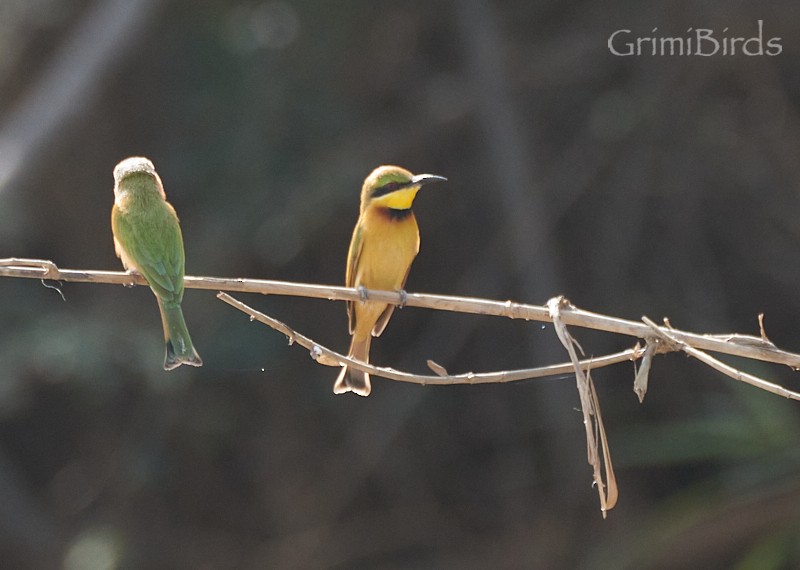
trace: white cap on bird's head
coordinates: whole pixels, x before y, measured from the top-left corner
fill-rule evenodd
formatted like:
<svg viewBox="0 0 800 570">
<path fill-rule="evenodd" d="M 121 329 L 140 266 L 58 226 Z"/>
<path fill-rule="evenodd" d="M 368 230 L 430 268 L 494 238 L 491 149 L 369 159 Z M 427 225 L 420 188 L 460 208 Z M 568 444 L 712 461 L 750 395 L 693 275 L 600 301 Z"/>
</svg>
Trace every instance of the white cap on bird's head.
<svg viewBox="0 0 800 570">
<path fill-rule="evenodd" d="M 154 165 L 150 160 L 144 157 L 129 157 L 118 163 L 114 169 L 114 176 L 115 182 L 117 182 L 129 175 L 135 173 L 145 173 L 156 177 L 157 175 Z"/>
<path fill-rule="evenodd" d="M 152 161 L 144 157 L 129 157 L 118 163 L 114 169 L 115 189 L 114 187 L 115 196 L 125 192 L 130 191 L 139 185 L 122 184 L 122 182 L 127 180 L 132 176 L 139 174 L 145 174 L 155 181 L 155 187 L 162 198 L 166 199 L 162 181 L 156 171 Z"/>
</svg>

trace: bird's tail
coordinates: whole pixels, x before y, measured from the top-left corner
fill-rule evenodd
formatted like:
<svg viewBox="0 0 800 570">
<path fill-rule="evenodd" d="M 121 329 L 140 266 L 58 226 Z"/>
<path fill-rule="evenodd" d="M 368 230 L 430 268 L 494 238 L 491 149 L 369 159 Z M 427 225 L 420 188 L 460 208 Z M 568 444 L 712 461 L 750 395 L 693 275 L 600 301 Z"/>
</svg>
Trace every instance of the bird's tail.
<svg viewBox="0 0 800 570">
<path fill-rule="evenodd" d="M 171 370 L 183 364 L 198 367 L 203 365 L 202 360 L 194 347 L 185 322 L 181 308 L 179 304 L 164 302 L 159 298 L 159 304 L 164 332 L 166 351 L 164 366 L 164 370 Z"/>
<path fill-rule="evenodd" d="M 334 394 L 340 394 L 348 392 L 353 392 L 361 396 L 369 396 L 371 390 L 371 386 L 369 374 L 359 370 L 351 369 L 347 366 L 343 366 L 341 371 L 334 385 L 333 390 Z M 362 339 L 353 336 L 348 356 L 366 363 L 369 362 L 369 353 L 371 338 L 369 335 Z"/>
</svg>

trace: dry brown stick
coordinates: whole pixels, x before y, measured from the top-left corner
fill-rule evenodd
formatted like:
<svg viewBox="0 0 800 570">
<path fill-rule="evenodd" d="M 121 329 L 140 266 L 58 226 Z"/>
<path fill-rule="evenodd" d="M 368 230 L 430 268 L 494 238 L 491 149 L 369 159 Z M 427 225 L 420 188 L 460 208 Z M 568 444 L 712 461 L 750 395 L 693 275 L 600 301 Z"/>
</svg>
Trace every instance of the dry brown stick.
<svg viewBox="0 0 800 570">
<path fill-rule="evenodd" d="M 597 396 L 591 377 L 579 365 L 576 349 L 583 351 L 561 320 L 561 311 L 572 307 L 564 297 L 556 297 L 548 300 L 548 309 L 552 317 L 557 336 L 569 354 L 575 374 L 586 434 L 588 462 L 592 467 L 594 482 L 599 496 L 602 515 L 606 519 L 607 511 L 615 506 L 618 496 L 618 490 Z M 602 450 L 602 460 L 598 447 L 599 440 Z M 603 478 L 603 468 L 605 473 Z"/>
<path fill-rule="evenodd" d="M 634 381 L 634 391 L 642 404 L 648 388 L 649 376 L 652 361 L 654 356 L 659 347 L 658 342 L 658 338 L 647 339 L 645 351 Z"/>
<path fill-rule="evenodd" d="M 669 328 L 659 326 L 647 317 L 643 317 L 643 321 L 662 339 L 718 371 L 738 381 L 743 382 L 772 393 L 789 399 L 800 400 L 800 394 L 737 369 L 714 358 L 702 351 L 687 345 L 669 332 Z"/>
<path fill-rule="evenodd" d="M 393 380 L 426 385 L 480 384 L 511 382 L 563 374 L 572 374 L 575 370 L 573 362 L 534 368 L 484 373 L 467 373 L 451 375 L 420 375 L 399 371 L 391 368 L 379 367 L 350 358 L 328 348 L 299 333 L 284 323 L 252 308 L 224 292 L 218 292 L 217 297 L 223 301 L 250 316 L 251 320 L 256 320 L 286 335 L 292 343 L 296 343 L 309 350 L 311 357 L 319 363 L 328 366 L 340 366 L 345 364 L 359 370 Z M 586 359 L 579 362 L 581 369 L 585 371 L 637 359 L 641 356 L 642 350 L 638 345 L 633 348 L 605 356 Z"/>
<path fill-rule="evenodd" d="M 519 319 L 552 322 L 547 307 L 513 302 L 443 295 L 408 293 L 404 297 L 398 292 L 370 290 L 366 292 L 369 299 L 389 303 L 430 309 L 497 316 Z M 308 297 L 332 300 L 361 300 L 359 290 L 344 287 L 254 279 L 185 276 L 186 288 Z M 756 336 L 742 335 L 704 335 L 669 328 L 669 334 L 690 347 L 781 364 L 800 370 L 800 355 L 779 349 L 770 342 Z M 61 269 L 48 260 L 10 258 L 0 260 L 0 276 L 78 282 L 103 283 L 126 285 L 147 284 L 141 276 L 115 271 Z M 654 332 L 647 324 L 594 313 L 570 306 L 561 311 L 561 320 L 566 325 L 593 329 L 646 339 L 654 336 Z"/>
<path fill-rule="evenodd" d="M 284 323 L 252 308 L 224 292 L 218 292 L 217 298 L 250 316 L 251 321 L 255 320 L 265 324 L 287 336 L 291 344 L 296 343 L 309 350 L 311 357 L 320 364 L 332 366 L 348 365 L 359 370 L 394 380 L 416 383 L 424 385 L 431 384 L 447 385 L 458 384 L 497 383 L 568 373 L 575 373 L 578 383 L 586 428 L 589 463 L 593 466 L 594 480 L 600 497 L 601 509 L 603 517 L 616 505 L 618 490 L 612 466 L 609 448 L 602 420 L 598 398 L 588 373 L 589 369 L 641 357 L 642 351 L 638 344 L 632 349 L 597 359 L 578 360 L 574 347 L 577 344 L 560 321 L 557 308 L 568 306 L 568 302 L 561 297 L 552 299 L 549 303 L 553 316 L 557 334 L 567 348 L 571 361 L 563 364 L 530 369 L 477 374 L 471 372 L 457 375 L 447 375 L 443 367 L 428 361 L 429 367 L 436 372 L 437 376 L 426 376 L 407 373 L 388 368 L 378 367 L 347 357 L 328 348 L 299 333 Z M 602 462 L 598 447 L 598 438 L 602 447 Z M 605 466 L 605 479 L 600 470 Z"/>
</svg>

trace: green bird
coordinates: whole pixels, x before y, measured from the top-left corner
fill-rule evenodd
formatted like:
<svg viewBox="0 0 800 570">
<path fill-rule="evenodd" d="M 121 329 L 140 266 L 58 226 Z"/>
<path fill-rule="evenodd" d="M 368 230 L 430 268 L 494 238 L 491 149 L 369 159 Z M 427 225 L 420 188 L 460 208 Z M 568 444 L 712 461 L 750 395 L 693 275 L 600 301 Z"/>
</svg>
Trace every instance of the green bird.
<svg viewBox="0 0 800 570">
<path fill-rule="evenodd" d="M 186 326 L 181 307 L 184 289 L 185 256 L 179 221 L 174 208 L 167 202 L 162 182 L 151 161 L 142 157 L 130 157 L 120 162 L 114 169 L 114 186 L 115 202 L 112 209 L 111 222 L 116 253 L 127 270 L 136 272 L 144 276 L 157 299 L 163 326 L 166 348 L 164 370 L 171 370 L 183 364 L 200 367 L 203 363 L 195 349 Z"/>
</svg>

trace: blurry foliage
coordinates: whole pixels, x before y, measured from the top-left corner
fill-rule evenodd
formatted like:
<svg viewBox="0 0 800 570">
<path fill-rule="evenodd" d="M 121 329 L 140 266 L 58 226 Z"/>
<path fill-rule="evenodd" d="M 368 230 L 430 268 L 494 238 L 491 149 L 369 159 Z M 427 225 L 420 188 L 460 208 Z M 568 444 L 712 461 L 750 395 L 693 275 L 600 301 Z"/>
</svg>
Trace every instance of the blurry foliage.
<svg viewBox="0 0 800 570">
<path fill-rule="evenodd" d="M 362 178 L 378 163 L 447 175 L 449 184 L 421 192 L 416 207 L 423 243 L 407 289 L 537 302 L 562 292 L 579 306 L 629 318 L 669 316 L 676 327 L 706 332 L 757 332 L 756 314 L 765 311 L 768 334 L 781 347 L 800 351 L 798 328 L 800 87 L 796 30 L 800 6 L 787 0 L 763 4 L 580 2 L 366 2 L 172 0 L 148 3 L 149 24 L 97 82 L 91 99 L 39 149 L 28 170 L 0 189 L 0 256 L 46 257 L 65 267 L 117 268 L 109 227 L 113 165 L 138 153 L 153 158 L 182 221 L 189 273 L 341 283 Z M 35 283 L 3 279 L 0 286 L 0 555 L 8 567 L 52 568 L 477 567 L 687 567 L 786 568 L 800 565 L 798 498 L 800 415 L 797 405 L 732 382 L 676 354 L 656 360 L 644 405 L 631 393 L 631 366 L 595 373 L 621 489 L 620 504 L 604 523 L 591 490 L 574 381 L 568 377 L 519 385 L 429 388 L 378 381 L 369 400 L 331 395 L 335 370 L 317 366 L 283 339 L 215 301 L 212 292 L 188 291 L 183 308 L 206 367 L 164 374 L 158 310 L 148 289 L 64 284 L 60 295 Z M 419 371 L 431 357 L 454 372 L 530 366 L 565 359 L 549 326 L 408 309 L 399 312 L 373 349 L 374 362 Z M 0 128 L 82 20 L 101 0 L 0 3 Z M 701 25 L 750 35 L 757 19 L 765 20 L 765 35 L 783 38 L 784 53 L 774 58 L 616 58 L 606 48 L 607 35 L 620 28 L 678 33 Z M 536 195 L 539 211 L 523 211 L 550 240 L 549 250 L 513 231 L 514 195 L 499 180 L 484 115 L 499 103 L 475 69 L 474 42 L 485 27 L 499 39 L 486 55 L 500 71 L 517 142 L 527 197 Z M 252 296 L 246 301 L 333 347 L 346 348 L 346 316 L 340 303 Z M 575 330 L 586 351 L 597 354 L 624 346 L 625 339 Z M 788 370 L 764 366 L 756 372 L 792 386 L 798 378 Z M 530 257 L 521 256 L 514 243 L 530 245 Z"/>
</svg>

